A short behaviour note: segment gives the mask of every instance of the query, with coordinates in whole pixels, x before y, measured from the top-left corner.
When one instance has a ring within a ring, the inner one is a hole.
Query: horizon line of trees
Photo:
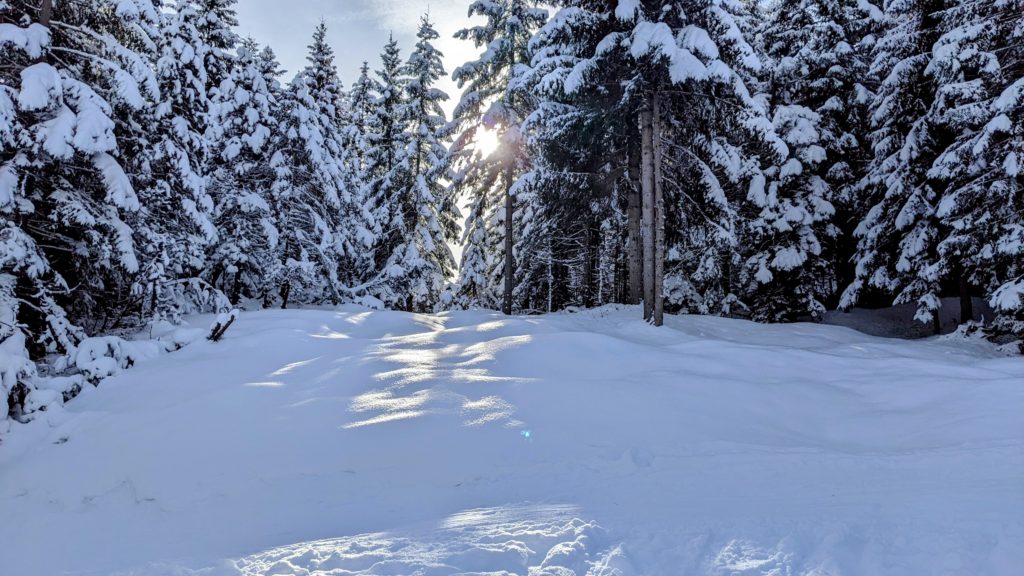
[[[643,304],[644,318],[659,326],[666,312],[733,315],[766,322],[819,319],[826,309],[916,302],[920,321],[937,323],[942,296],[960,296],[962,322],[972,319],[971,296],[985,297],[995,312],[987,334],[1002,341],[1024,336],[1024,0],[779,0],[768,6],[753,0],[555,0],[553,14],[531,0],[467,0],[468,26],[455,35],[481,51],[451,74],[463,92],[449,120],[437,82],[446,75],[433,24],[424,16],[408,58],[390,37],[374,70],[367,62],[347,90],[341,82],[323,22],[314,30],[305,68],[284,86],[273,50],[236,34],[235,0],[0,0],[0,391],[16,419],[39,408],[30,398],[41,376],[74,372],[83,340],[176,322],[184,315],[233,307],[362,302],[411,311],[485,307],[513,315],[616,303]],[[482,146],[481,131],[497,133],[498,149]],[[79,382],[57,391],[69,399]],[[458,266],[450,247],[463,245]]]

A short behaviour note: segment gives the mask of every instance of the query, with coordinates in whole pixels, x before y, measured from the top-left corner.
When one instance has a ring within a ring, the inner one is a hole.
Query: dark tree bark
[[[242,273],[241,268],[237,268],[234,275],[233,279],[232,290],[230,298],[232,305],[237,305],[239,301],[240,297],[241,287],[242,287],[241,278]]]
[[[512,182],[512,171],[510,166],[506,171],[504,176],[505,194],[505,234],[504,243],[505,247],[504,276],[503,313],[511,316],[514,283],[513,279],[515,267],[513,253],[513,222],[514,204],[511,192]]]
[[[287,308],[290,291],[290,282],[286,279],[282,284],[280,291],[280,295],[282,299],[281,305],[281,309],[285,309]]]
[[[650,321],[653,315],[654,295],[654,263],[655,241],[654,235],[655,217],[655,198],[653,134],[653,110],[649,99],[644,104],[640,112],[641,136],[641,210],[642,214],[641,231],[643,254],[643,307],[644,319]]]
[[[974,317],[973,304],[971,295],[970,286],[967,276],[964,272],[960,272],[959,277],[960,324],[972,321]]]
[[[628,304],[639,304],[642,298],[641,211],[641,184],[640,180],[641,164],[640,143],[637,138],[632,138],[629,145],[628,170],[627,215],[627,245],[628,279],[627,300]]]
[[[654,261],[653,284],[653,316],[652,321],[655,326],[662,326],[664,314],[664,299],[663,295],[664,279],[665,230],[663,186],[661,168],[662,164],[661,119],[659,96],[655,94],[652,101],[653,113],[653,127],[651,134],[653,153],[654,207]]]

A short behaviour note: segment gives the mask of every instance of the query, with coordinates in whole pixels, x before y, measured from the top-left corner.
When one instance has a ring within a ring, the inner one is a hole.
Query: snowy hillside
[[[645,325],[633,308],[605,308],[578,314],[508,318],[478,311],[433,316],[348,308],[341,310],[266,311],[243,314],[221,343],[201,342],[141,364],[88,390],[64,409],[13,430],[0,447],[0,573],[7,575],[304,575],[397,574],[664,575],[1016,575],[1024,562],[1024,359],[998,356],[989,344],[937,339],[909,342],[870,337],[844,328],[805,324],[770,326],[710,317],[669,317],[664,330]]]

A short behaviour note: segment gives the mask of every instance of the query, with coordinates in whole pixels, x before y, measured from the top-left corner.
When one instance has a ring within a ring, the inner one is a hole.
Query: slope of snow
[[[585,313],[508,318],[485,312],[415,315],[354,308],[243,313],[220,343],[199,342],[111,377],[64,408],[12,432],[0,447],[0,573],[15,575],[310,575],[397,574],[662,575],[1016,575],[1024,563],[1024,358],[999,356],[988,343],[934,339],[908,342],[876,338],[838,327],[806,324],[774,326],[710,317],[672,317],[661,330],[636,321],[637,309],[609,307]]]

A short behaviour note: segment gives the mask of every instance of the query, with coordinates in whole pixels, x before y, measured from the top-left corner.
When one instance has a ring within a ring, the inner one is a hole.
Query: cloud
[[[448,23],[455,25],[466,20],[466,15],[470,0],[432,0],[428,3],[421,0],[356,0],[359,6],[358,10],[377,19],[384,27],[393,28],[396,33],[407,34],[414,34],[417,30],[420,18],[425,11],[429,10],[432,20],[439,29],[450,27],[443,24]]]

